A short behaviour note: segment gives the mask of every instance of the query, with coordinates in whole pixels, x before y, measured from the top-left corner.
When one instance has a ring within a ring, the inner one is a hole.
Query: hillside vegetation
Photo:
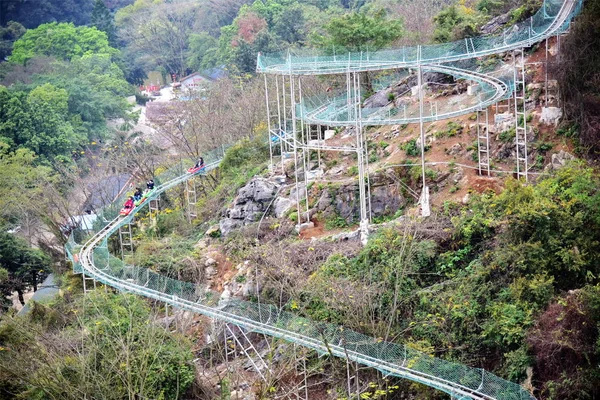
[[[597,168],[600,98],[599,62],[600,0],[589,0],[566,36],[550,40],[549,84],[545,83],[544,43],[526,50],[526,121],[530,128],[530,183],[511,178],[516,150],[514,124],[490,133],[493,177],[477,175],[477,114],[426,125],[425,182],[431,188],[433,216],[419,219],[418,194],[422,189],[418,125],[367,128],[374,224],[367,245],[361,245],[356,232],[359,216],[356,154],[312,152],[307,166],[324,172],[305,187],[305,200],[294,185],[298,166],[275,145],[270,153],[263,76],[255,76],[257,53],[318,51],[328,55],[422,43],[446,42],[500,31],[528,17],[540,7],[540,1],[299,0],[8,0],[0,4],[0,370],[0,398],[43,399],[289,399],[306,390],[310,399],[446,399],[445,395],[423,385],[383,375],[377,371],[250,332],[246,336],[269,368],[258,373],[242,352],[223,324],[136,296],[119,293],[98,283],[84,295],[82,281],[65,259],[62,248],[71,233],[81,243],[90,233],[75,224],[136,186],[178,165],[185,172],[191,159],[225,154],[219,168],[188,183],[197,190],[196,217],[190,217],[184,184],[171,189],[161,196],[160,211],[155,217],[143,208],[132,226],[133,252],[127,261],[212,292],[214,304],[233,298],[265,303],[310,319],[319,330],[324,321],[386,341],[401,343],[432,356],[486,370],[525,387],[539,399],[600,399],[600,174]],[[390,108],[413,103],[414,74],[363,73],[364,103],[380,101]],[[194,72],[223,78],[206,83],[194,98],[168,103],[150,123],[147,111],[169,96],[140,92],[139,85],[179,79]],[[426,94],[430,103],[466,98],[468,82],[431,74]],[[337,95],[345,89],[345,78],[306,77],[302,81],[305,96]],[[49,302],[30,302],[27,315],[15,314],[51,271],[55,275],[61,294]],[[564,116],[556,127],[541,123],[541,108],[550,105],[564,108]],[[474,61],[473,67],[486,72],[512,62],[509,54]],[[350,128],[333,130],[332,144],[341,145],[357,141]],[[123,252],[116,233],[106,244],[114,255]],[[310,219],[315,226],[298,234],[295,226]],[[297,204],[309,210],[309,217],[296,211]],[[256,200],[256,186],[266,191]]]

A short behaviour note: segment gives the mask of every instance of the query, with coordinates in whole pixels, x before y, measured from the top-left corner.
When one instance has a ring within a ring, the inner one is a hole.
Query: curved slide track
[[[204,174],[218,166],[221,160],[214,160],[201,174],[175,173],[171,171],[163,175],[164,182],[156,187],[155,193],[144,204],[135,208],[129,216],[104,219],[109,215],[115,215],[114,206],[102,213],[104,222],[83,245],[77,244],[72,234],[66,246],[66,252],[73,265],[74,271],[121,291],[133,293],[160,301],[184,309],[315,350],[319,353],[345,358],[379,370],[387,376],[395,376],[421,383],[447,393],[457,399],[506,400],[535,399],[529,392],[517,384],[502,379],[483,370],[435,358],[402,345],[383,341],[331,324],[315,322],[269,305],[239,301],[218,302],[218,293],[205,291],[193,284],[168,278],[141,267],[127,265],[108,253],[107,239],[123,226],[131,223],[136,213],[164,192],[198,175]],[[525,47],[563,31],[581,7],[581,0],[546,0],[542,8],[529,22],[501,35],[470,39],[442,45],[422,46],[372,53],[350,54],[345,58],[319,56],[311,57],[275,57],[259,56],[257,72],[283,75],[326,74],[404,68],[417,65],[449,71],[452,67],[439,67],[435,64],[482,56]],[[493,88],[488,97],[490,102],[507,94],[507,84],[493,78],[478,76],[477,80]],[[319,109],[303,115],[319,120]],[[474,74],[468,71],[452,71],[449,73]],[[375,122],[378,115],[371,115]]]
[[[528,47],[566,30],[574,16],[580,11],[582,0],[545,0],[540,9],[535,15],[498,35],[482,36],[441,44],[405,47],[399,49],[348,53],[337,56],[318,54],[287,53],[259,54],[257,61],[257,72],[272,75],[290,76],[338,74],[423,67],[423,71],[434,71],[471,81],[479,87],[479,94],[470,99],[462,98],[458,103],[442,100],[431,104],[432,111],[429,115],[421,114],[417,107],[406,106],[402,108],[362,108],[359,117],[352,113],[354,99],[348,100],[347,96],[331,99],[307,98],[297,104],[296,117],[309,124],[329,126],[346,126],[356,123],[358,118],[364,126],[388,125],[435,121],[460,116],[484,109],[511,96],[514,84],[511,78],[504,81],[494,77],[474,71],[476,67],[469,69],[457,68],[447,64]]]
[[[317,75],[386,70],[440,64],[481,57],[531,46],[567,29],[573,16],[580,11],[582,0],[545,0],[540,9],[535,15],[498,35],[490,35],[471,38],[448,43],[405,47],[399,49],[348,53],[338,56],[323,55],[318,53],[294,54],[286,52],[258,56],[257,72],[278,75]]]
[[[66,247],[66,252],[74,267],[74,271],[83,273],[88,277],[124,292],[133,293],[169,304],[175,307],[199,313],[218,320],[237,325],[245,329],[274,337],[315,350],[320,354],[329,354],[354,361],[379,370],[387,376],[395,376],[418,382],[445,392],[458,399],[496,399],[517,400],[534,399],[527,391],[517,384],[502,379],[483,370],[435,358],[402,345],[383,341],[331,324],[315,322],[269,305],[234,300],[220,303],[218,293],[204,291],[192,283],[179,281],[162,276],[145,268],[127,265],[107,252],[107,239],[121,227],[132,222],[133,216],[151,201],[137,207],[126,217],[118,216],[97,228],[97,232],[80,247],[71,236]],[[154,195],[148,200],[157,198],[162,193],[198,175],[204,174],[218,166],[220,159],[209,164],[201,174],[194,175],[186,173],[172,178],[157,186]]]
[[[475,112],[488,107],[510,96],[512,88],[509,84],[498,78],[472,71],[446,66],[427,66],[422,69],[426,72],[438,72],[477,83],[479,89],[476,96],[470,96],[470,103],[463,100],[457,110],[454,104],[444,104],[438,108],[436,103],[436,112],[422,117],[423,122],[437,121]],[[356,120],[349,111],[347,97],[342,97],[315,107],[310,107],[303,103],[299,105],[298,118],[309,124],[313,124],[329,126],[344,126],[353,125]],[[371,126],[416,123],[420,121],[418,104],[404,109],[394,108],[386,112],[380,108],[361,108],[362,124]]]

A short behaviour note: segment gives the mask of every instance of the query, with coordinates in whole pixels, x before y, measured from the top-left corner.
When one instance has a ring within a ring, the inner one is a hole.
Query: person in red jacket
[[[124,204],[123,208],[128,209],[130,209],[134,207],[134,200],[132,196],[129,196],[127,201]]]

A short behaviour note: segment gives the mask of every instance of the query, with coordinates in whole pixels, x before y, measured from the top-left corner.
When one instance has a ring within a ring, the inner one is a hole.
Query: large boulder
[[[246,185],[239,190],[237,196],[234,200],[231,208],[225,211],[224,218],[220,221],[219,226],[222,236],[230,235],[231,231],[259,220],[266,211],[277,192],[279,186],[277,183],[261,178],[254,178]]]
[[[480,32],[485,35],[495,33],[501,30],[505,25],[511,21],[512,17],[511,13],[509,12],[498,16],[492,19],[480,28]]]
[[[561,108],[555,107],[543,107],[540,119],[540,122],[544,124],[549,125],[557,126],[559,121],[563,114]]]
[[[575,159],[576,157],[569,153],[564,151],[565,150],[561,150],[557,153],[551,155],[551,161],[545,168],[546,171],[556,170],[561,168],[565,166],[569,162]]]
[[[293,205],[293,203],[290,199],[282,197],[278,197],[273,203],[274,211],[276,217],[279,218],[283,217],[289,210]]]

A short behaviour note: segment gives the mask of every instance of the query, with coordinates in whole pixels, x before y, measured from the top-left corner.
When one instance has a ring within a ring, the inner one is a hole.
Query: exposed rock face
[[[350,223],[357,223],[360,217],[359,190],[357,182],[323,190],[316,204],[314,210],[325,215],[338,215]],[[392,215],[400,208],[406,204],[406,200],[400,191],[400,189],[392,178],[385,173],[378,173],[371,176],[370,186],[371,188],[371,212],[373,217],[388,215]]]
[[[559,169],[563,167],[570,161],[574,160],[575,156],[567,152],[560,150],[558,153],[552,154],[551,161],[545,168],[546,171]]]
[[[238,191],[238,195],[235,199],[232,207],[225,212],[225,218],[221,220],[219,224],[222,236],[227,236],[231,231],[247,224],[253,223],[259,219],[266,210],[272,200],[275,196],[278,186],[277,184],[262,178],[254,178],[245,186]]]
[[[540,122],[548,125],[552,125],[557,126],[559,121],[562,116],[562,109],[557,107],[542,107],[542,113],[540,118]]]
[[[512,19],[510,11],[508,13],[498,16],[494,18],[480,28],[481,33],[485,35],[486,34],[492,34],[498,32]]]
[[[274,202],[273,204],[275,216],[278,218],[282,218],[293,205],[293,202],[289,199],[282,197],[278,197]]]
[[[416,75],[412,75],[385,89],[381,90],[365,100],[364,105],[365,108],[378,108],[383,107],[391,103],[390,94],[392,94],[395,99],[410,91],[412,87],[416,86],[418,79]],[[445,74],[434,72],[427,72],[423,74],[423,83],[449,83],[453,81],[453,78]]]

